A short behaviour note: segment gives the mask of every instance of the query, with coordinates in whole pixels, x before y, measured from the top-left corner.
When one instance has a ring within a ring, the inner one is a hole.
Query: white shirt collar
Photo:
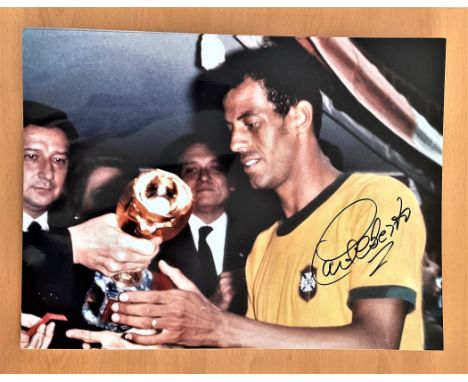
[[[37,218],[33,219],[30,215],[23,211],[23,215],[22,228],[23,232],[24,232],[28,231],[30,224],[34,221],[38,223],[41,226],[42,230],[48,231],[49,230],[48,219],[48,213],[47,211],[45,212]]]
[[[196,242],[198,246],[198,232],[201,227],[205,226],[209,226],[213,228],[213,231],[225,230],[227,226],[227,215],[224,211],[223,214],[219,217],[213,222],[209,224],[207,224],[200,218],[194,214],[191,215],[189,219],[189,223],[192,234],[196,231],[196,238],[195,242]],[[194,238],[195,240],[195,235]]]
[[[213,228],[213,230],[207,237],[207,242],[212,252],[216,268],[218,274],[222,272],[223,266],[224,252],[228,218],[226,213],[224,212],[220,217],[210,224],[207,224],[201,220],[198,216],[192,214],[189,219],[189,226],[191,231],[195,246],[198,252],[199,229],[203,226],[209,226]]]

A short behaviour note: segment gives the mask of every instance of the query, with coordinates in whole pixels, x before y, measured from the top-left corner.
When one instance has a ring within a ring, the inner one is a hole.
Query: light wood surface
[[[0,372],[93,373],[157,373],[219,373],[228,372],[245,373],[404,372],[468,372],[468,315],[467,186],[467,80],[468,66],[467,57],[468,9],[140,9],[42,9],[0,9],[0,81],[1,85],[0,100],[0,180],[0,265]],[[174,32],[281,35],[298,35],[384,37],[447,37],[447,57],[444,126],[443,191],[443,237],[444,319],[445,351],[419,352],[389,351],[344,351],[239,349],[118,351],[35,351],[18,349],[19,329],[21,270],[21,223],[22,143],[22,92],[21,35],[23,27],[80,28]]]

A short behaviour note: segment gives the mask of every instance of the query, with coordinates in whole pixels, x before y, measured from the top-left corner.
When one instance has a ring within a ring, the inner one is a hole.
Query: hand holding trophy
[[[131,182],[127,186],[118,202],[116,212],[119,226],[125,232],[133,236],[150,239],[159,236],[164,240],[169,240],[178,234],[187,224],[193,206],[193,196],[189,186],[176,175],[159,169],[155,169],[141,174]],[[123,292],[149,290],[161,290],[170,289],[174,287],[168,277],[161,273],[144,270],[136,272],[124,272],[111,277],[106,276],[99,272],[95,273],[94,282],[86,296],[82,311],[84,318],[91,324],[105,329],[120,332],[129,328],[109,321],[111,311],[110,306],[118,300],[119,294]]]

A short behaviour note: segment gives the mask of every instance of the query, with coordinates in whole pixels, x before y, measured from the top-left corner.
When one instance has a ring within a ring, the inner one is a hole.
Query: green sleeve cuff
[[[407,314],[411,312],[415,309],[416,303],[416,292],[412,289],[406,287],[395,285],[384,285],[382,286],[378,286],[360,287],[350,290],[347,303],[348,307],[352,308],[351,307],[352,302],[358,299],[367,298],[394,298],[403,300],[409,303],[408,310]]]

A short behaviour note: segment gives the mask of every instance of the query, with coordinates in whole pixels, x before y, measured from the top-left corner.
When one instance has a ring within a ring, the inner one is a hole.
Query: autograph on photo
[[[408,207],[404,208],[402,198],[398,197],[396,200],[399,204],[399,212],[393,216],[390,221],[384,224],[378,216],[378,210],[377,205],[371,198],[366,198],[360,199],[348,205],[335,216],[323,233],[314,251],[312,262],[312,266],[317,269],[316,282],[321,285],[329,285],[339,281],[345,277],[350,273],[349,269],[356,262],[365,260],[370,264],[374,262],[375,266],[370,273],[369,277],[373,276],[378,270],[388,262],[388,257],[394,244],[392,238],[394,234],[399,228],[401,223],[407,223],[411,215],[411,209]],[[358,207],[370,212],[371,219],[370,224],[366,227],[364,232],[356,238],[352,238],[347,241],[343,252],[338,255],[328,253],[325,249],[326,242],[328,241],[327,236],[334,226],[340,223],[340,219],[346,219],[352,208]]]

